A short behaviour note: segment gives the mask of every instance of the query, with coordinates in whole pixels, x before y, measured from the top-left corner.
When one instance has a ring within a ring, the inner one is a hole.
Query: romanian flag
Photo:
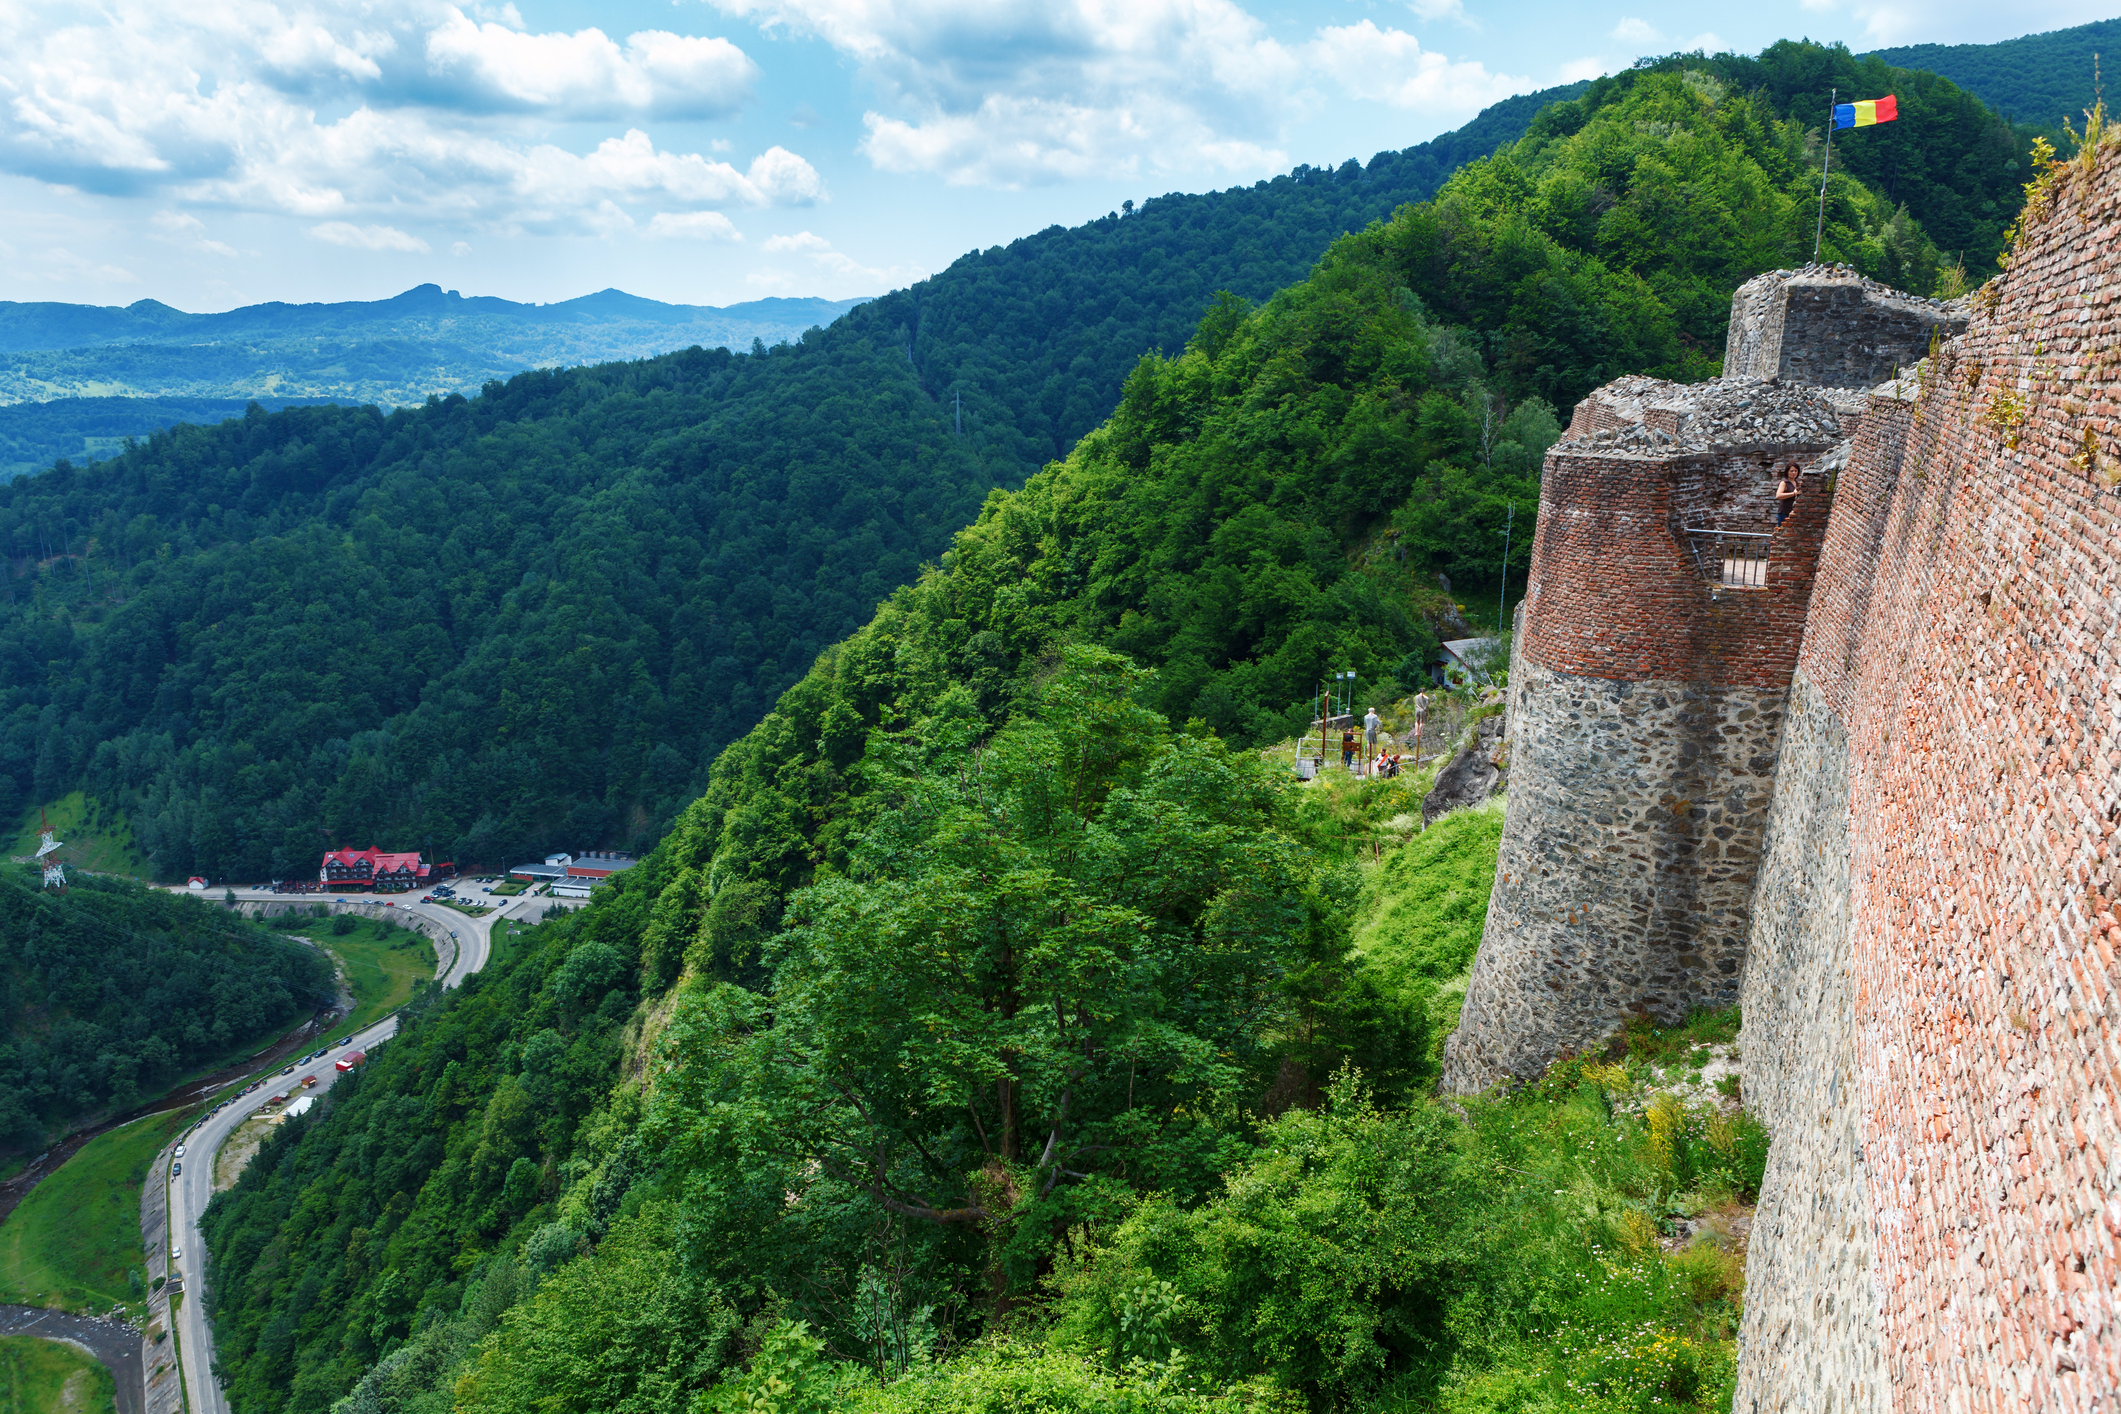
[[[1893,121],[1897,118],[1897,104],[1894,96],[1890,95],[1879,99],[1836,105],[1833,109],[1833,127],[1839,129],[1867,126]]]

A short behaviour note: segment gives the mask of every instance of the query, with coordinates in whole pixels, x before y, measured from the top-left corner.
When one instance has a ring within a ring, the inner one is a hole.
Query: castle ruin
[[[1550,456],[1511,677],[1512,786],[1486,932],[1446,1063],[1445,1088],[1467,1093],[1604,1043],[1631,1014],[1674,1023],[1695,1007],[1743,1002],[1742,1093],[1774,1137],[1749,1249],[1737,1410],[2105,1410],[2121,1395],[2121,1128],[2116,1112],[2121,796],[2121,156],[2093,167],[2075,167],[2052,210],[2028,222],[2007,273],[1965,308],[1905,298],[1835,269],[1773,273],[1738,292],[1725,377],[1693,388],[1627,378],[1587,398]],[[1778,526],[1764,504],[1776,467],[1803,468],[1797,509]]]

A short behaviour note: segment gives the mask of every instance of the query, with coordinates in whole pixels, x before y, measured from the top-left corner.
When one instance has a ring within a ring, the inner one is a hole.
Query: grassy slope
[[[40,1185],[0,1225],[0,1301],[98,1311],[134,1299],[127,1280],[127,1269],[144,1266],[140,1242],[140,1197],[153,1157],[186,1123],[191,1111],[175,1111],[148,1117],[94,1139]]]
[[[42,807],[42,816],[67,848],[60,857],[69,868],[148,880],[154,877],[151,862],[135,850],[130,828],[121,815],[112,821],[99,821],[99,803],[77,790]],[[37,848],[41,829],[39,809],[33,808],[23,814],[4,853],[10,857],[30,854]]]
[[[283,930],[308,936],[340,960],[355,997],[355,1011],[337,1027],[340,1033],[358,1031],[406,1003],[420,983],[433,979],[436,960],[432,944],[424,935],[402,928],[383,928],[378,921],[362,920],[351,934],[333,935],[329,920],[316,920]]]
[[[99,1361],[64,1343],[27,1336],[0,1337],[0,1414],[104,1414],[115,1409],[114,1386],[111,1375]]]

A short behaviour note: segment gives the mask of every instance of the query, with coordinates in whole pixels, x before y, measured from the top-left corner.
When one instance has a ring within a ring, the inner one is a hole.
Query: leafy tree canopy
[[[36,871],[0,865],[0,1152],[29,1150],[77,1122],[139,1104],[203,1065],[230,1061],[336,998],[333,968],[322,953],[200,901],[76,871],[65,893],[43,891]]]

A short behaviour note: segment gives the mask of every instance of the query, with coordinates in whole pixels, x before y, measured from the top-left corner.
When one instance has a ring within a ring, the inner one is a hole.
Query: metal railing
[[[1721,531],[1689,527],[1684,530],[1699,570],[1709,583],[1731,588],[1764,589],[1768,587],[1767,575],[1769,548],[1773,537],[1770,533]]]

